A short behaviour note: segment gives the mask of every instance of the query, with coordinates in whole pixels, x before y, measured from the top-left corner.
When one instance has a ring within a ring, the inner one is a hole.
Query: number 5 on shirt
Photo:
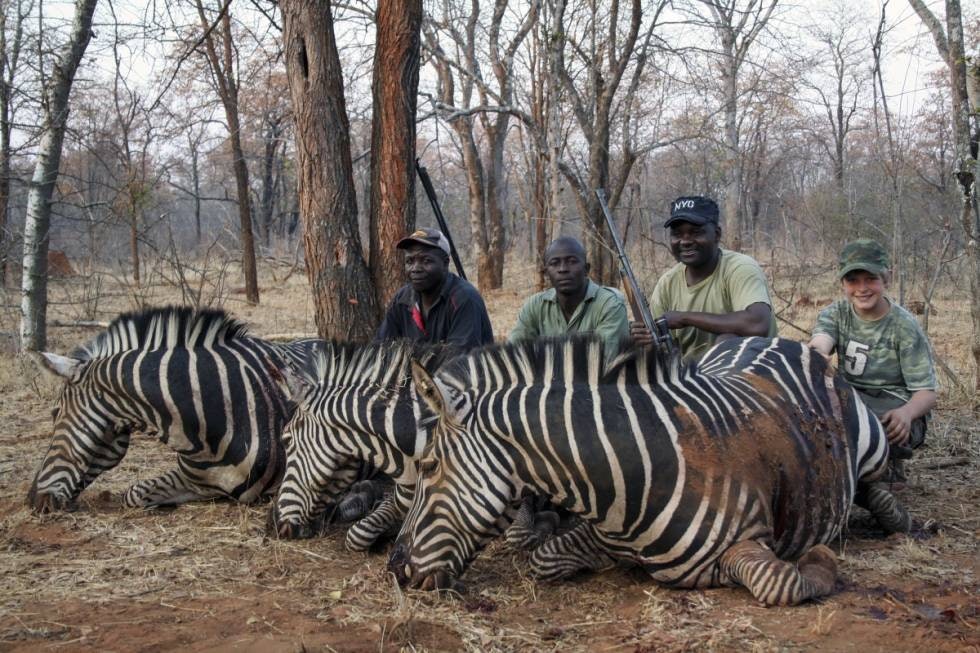
[[[846,347],[844,368],[847,373],[854,376],[858,376],[862,375],[865,369],[868,359],[867,353],[870,346],[851,340]]]

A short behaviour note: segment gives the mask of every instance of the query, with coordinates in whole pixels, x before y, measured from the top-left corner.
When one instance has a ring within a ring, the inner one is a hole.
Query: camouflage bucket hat
[[[839,279],[856,270],[863,270],[879,276],[890,268],[889,256],[884,247],[876,241],[868,239],[860,239],[849,243],[842,249],[839,259]]]

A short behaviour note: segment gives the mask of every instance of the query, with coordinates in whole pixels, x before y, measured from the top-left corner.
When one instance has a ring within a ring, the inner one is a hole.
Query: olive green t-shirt
[[[658,281],[652,294],[650,305],[653,316],[658,317],[668,311],[688,311],[720,314],[740,311],[755,303],[763,303],[772,306],[765,275],[757,262],[747,255],[722,249],[721,259],[713,273],[707,278],[692,286],[687,285],[684,264],[679,263],[666,272]],[[673,330],[684,358],[695,360],[701,357],[714,343],[718,335],[691,327]],[[774,338],[778,333],[774,314],[770,322],[768,336]]]
[[[629,331],[627,314],[623,295],[617,290],[588,281],[585,299],[577,306],[570,319],[566,320],[553,288],[531,296],[520,309],[517,322],[509,336],[510,341],[560,336],[575,333],[591,333],[604,340],[607,357],[612,357],[617,352],[621,340],[628,336]]]
[[[842,371],[846,380],[859,389],[883,390],[907,401],[917,390],[935,390],[937,386],[933,360],[928,340],[915,319],[908,311],[890,300],[891,308],[885,316],[875,321],[860,319],[846,299],[842,299],[821,310],[812,333],[826,335],[833,339]]]

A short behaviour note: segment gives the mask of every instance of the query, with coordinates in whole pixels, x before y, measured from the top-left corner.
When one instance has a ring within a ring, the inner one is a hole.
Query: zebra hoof
[[[833,551],[824,545],[816,545],[799,559],[797,566],[799,573],[813,584],[814,594],[809,598],[814,598],[829,595],[833,590],[836,582],[838,570],[837,559]]]

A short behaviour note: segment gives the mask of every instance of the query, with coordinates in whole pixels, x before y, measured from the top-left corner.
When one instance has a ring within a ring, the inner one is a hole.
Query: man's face
[[[710,263],[718,246],[720,235],[720,227],[711,223],[699,225],[684,221],[673,223],[669,228],[669,234],[671,251],[676,260],[688,266],[695,267],[700,267]]]
[[[443,251],[437,248],[414,244],[405,249],[405,269],[410,283],[416,292],[425,293],[438,288],[444,281],[448,271],[448,260]]]
[[[545,272],[552,286],[558,293],[566,295],[574,295],[582,291],[587,282],[587,277],[590,267],[582,254],[573,247],[563,244],[552,245],[546,254],[545,265]]]

